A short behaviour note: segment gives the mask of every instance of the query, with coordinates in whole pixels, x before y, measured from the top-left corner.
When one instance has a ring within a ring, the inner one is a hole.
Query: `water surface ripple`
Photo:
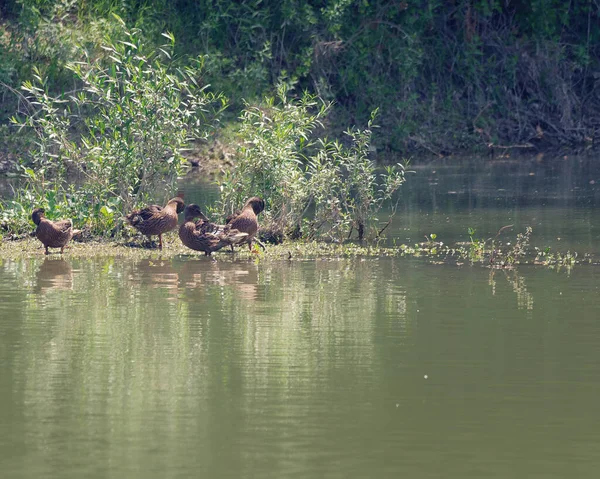
[[[491,271],[480,267],[432,265],[402,258],[330,261],[226,261],[190,256],[146,260],[47,258],[37,255],[24,260],[0,260],[0,425],[0,465],[3,477],[289,477],[536,478],[595,477],[600,466],[600,420],[598,371],[600,367],[599,274],[597,268],[581,266],[568,272],[529,267],[513,271]]]

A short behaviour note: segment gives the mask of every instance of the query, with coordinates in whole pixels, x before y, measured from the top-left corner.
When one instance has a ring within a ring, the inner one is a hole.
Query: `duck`
[[[65,247],[71,239],[74,233],[72,221],[69,219],[54,221],[48,220],[45,216],[45,210],[42,208],[35,208],[31,216],[34,223],[36,225],[35,236],[41,241],[45,248],[45,254],[49,255],[49,248],[60,248],[60,254],[62,254]]]
[[[204,252],[206,256],[210,256],[212,252],[217,251],[228,245],[240,244],[246,241],[248,234],[234,229],[229,225],[218,225],[210,222],[209,220],[203,213],[198,205],[192,203],[185,207],[184,216],[184,222],[179,229],[179,236],[184,246],[194,250]],[[201,220],[195,221],[196,218]]]
[[[143,234],[147,236],[149,241],[151,241],[151,236],[158,235],[159,239],[159,249],[162,250],[163,245],[162,238],[162,234],[175,229],[178,224],[178,214],[184,210],[185,205],[182,199],[178,197],[175,197],[170,199],[164,208],[158,205],[149,205],[139,210],[135,210],[129,214],[125,216],[127,222]]]
[[[247,243],[250,250],[252,250],[252,243],[255,239],[259,227],[257,217],[265,208],[265,201],[259,197],[255,196],[248,199],[241,210],[227,217],[226,222],[231,228],[248,234],[247,239],[240,244]],[[256,239],[259,245],[264,249],[264,245]],[[233,244],[231,247],[233,252]]]

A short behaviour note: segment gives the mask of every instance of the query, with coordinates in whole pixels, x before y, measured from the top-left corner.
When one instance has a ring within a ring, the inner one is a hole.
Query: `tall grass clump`
[[[23,158],[25,187],[13,200],[13,204],[21,199],[27,203],[26,211],[33,204],[48,208],[48,217],[68,215],[85,223],[97,234],[112,228],[122,213],[149,199],[160,201],[173,194],[174,184],[183,164],[182,152],[191,139],[206,137],[226,103],[221,95],[213,94],[200,82],[202,65],[198,63],[191,67],[178,67],[172,56],[176,39],[170,34],[164,34],[168,42],[157,50],[145,47],[140,30],[126,30],[123,24],[125,41],[112,41],[109,37],[102,47],[106,54],[105,58],[93,58],[84,52],[85,59],[68,65],[77,86],[73,91],[54,98],[47,92],[43,78],[37,70],[32,81],[25,82],[23,88],[30,102],[30,109],[24,119],[13,118],[14,122],[33,129],[37,135],[37,145],[30,158]],[[18,216],[9,203],[2,206],[5,220]]]
[[[236,155],[236,168],[227,174],[221,182],[221,204],[225,213],[230,213],[240,206],[247,197],[259,195],[266,199],[267,207],[262,223],[265,230],[293,238],[308,238],[323,237],[338,241],[349,238],[355,230],[360,240],[367,236],[369,227],[374,226],[377,220],[375,216],[385,202],[390,199],[404,181],[404,167],[400,164],[388,167],[379,173],[369,154],[375,112],[366,129],[351,129],[346,132],[346,141],[330,141],[326,139],[313,139],[314,131],[325,118],[330,105],[320,102],[317,97],[305,92],[299,99],[290,98],[288,88],[280,83],[277,97],[268,97],[261,106],[247,106],[241,115],[240,140]]]

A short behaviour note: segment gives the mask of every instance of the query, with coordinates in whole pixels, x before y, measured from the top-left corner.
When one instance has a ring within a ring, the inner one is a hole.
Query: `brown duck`
[[[258,197],[253,197],[247,200],[242,210],[227,217],[226,222],[231,228],[248,234],[247,238],[241,244],[246,243],[249,245],[249,249],[252,250],[252,243],[258,230],[258,226],[257,215],[263,211],[265,207],[265,203],[264,200]],[[264,249],[264,246],[257,240],[257,241]]]
[[[164,208],[157,205],[150,205],[139,210],[134,211],[125,217],[129,224],[148,237],[151,242],[151,236],[158,235],[159,239],[159,249],[162,249],[162,234],[172,230],[176,228],[178,223],[178,214],[184,210],[184,203],[181,198],[176,197],[169,200],[167,204]]]
[[[218,225],[211,223],[196,204],[190,204],[185,208],[184,215],[184,222],[179,229],[179,236],[183,244],[187,247],[194,250],[204,252],[208,257],[213,252],[221,249],[226,246],[243,243],[248,238],[248,233],[238,231],[229,225]],[[193,221],[197,218],[201,219],[198,221]]]
[[[36,226],[35,236],[42,242],[45,248],[45,255],[49,254],[48,248],[60,248],[61,255],[65,247],[73,235],[72,221],[69,219],[66,220],[52,221],[45,218],[45,210],[42,208],[35,208],[32,213],[32,219]]]

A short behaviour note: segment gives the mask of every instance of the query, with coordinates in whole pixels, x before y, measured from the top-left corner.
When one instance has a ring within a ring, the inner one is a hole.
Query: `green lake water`
[[[479,265],[431,264],[426,260],[399,258],[327,260],[242,260],[225,253],[209,258],[191,255],[162,259],[157,251],[146,259],[53,257],[45,258],[39,249],[21,259],[0,259],[0,478],[181,478],[194,477],[223,478],[596,478],[600,467],[600,268],[589,264],[558,270],[526,265],[514,270],[491,270]],[[511,177],[512,164],[500,174],[439,165],[416,169],[401,197],[398,220],[389,231],[390,242],[414,242],[434,231],[444,241],[466,240],[466,226],[474,227],[484,236],[513,220],[517,232],[535,218],[533,242],[598,254],[599,250],[597,173],[576,171],[566,183],[560,170],[542,174],[534,161]],[[212,197],[188,178],[181,183],[187,201]]]

